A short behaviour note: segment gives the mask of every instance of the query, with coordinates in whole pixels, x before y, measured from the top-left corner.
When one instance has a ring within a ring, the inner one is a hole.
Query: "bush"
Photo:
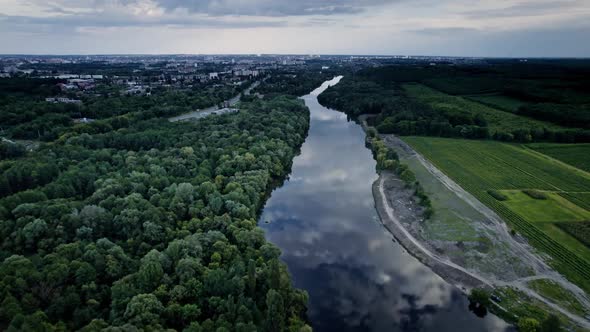
[[[497,200],[500,201],[505,201],[509,199],[508,196],[507,196],[499,191],[495,190],[489,190],[488,193],[489,194]]]
[[[534,199],[541,200],[545,200],[549,197],[545,193],[538,190],[529,189],[521,191],[530,197]]]
[[[490,293],[487,290],[479,288],[475,288],[473,289],[472,289],[468,297],[469,301],[476,304],[480,306],[486,307],[490,305],[491,303],[490,297]]]

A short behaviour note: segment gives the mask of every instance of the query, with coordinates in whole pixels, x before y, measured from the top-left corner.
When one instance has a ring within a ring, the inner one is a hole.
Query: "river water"
[[[295,158],[290,179],[273,192],[262,213],[259,224],[265,231],[267,239],[282,249],[282,259],[288,266],[296,287],[306,290],[309,294],[308,316],[315,331],[504,331],[507,325],[492,314],[480,319],[468,310],[468,302],[463,295],[406,252],[380,223],[374,207],[371,186],[377,175],[370,150],[364,146],[365,135],[360,126],[348,121],[346,114],[321,107],[316,97],[330,85],[338,82],[340,78],[334,78],[303,98],[312,113],[309,135],[302,147],[301,154]]]

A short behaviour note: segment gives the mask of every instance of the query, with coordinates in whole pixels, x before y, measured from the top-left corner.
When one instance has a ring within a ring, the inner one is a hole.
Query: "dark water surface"
[[[263,211],[259,225],[265,230],[267,239],[282,249],[282,259],[288,266],[296,287],[307,290],[310,298],[308,315],[315,331],[504,331],[507,325],[492,314],[480,319],[468,311],[468,302],[463,295],[407,253],[381,225],[375,210],[371,189],[372,182],[377,179],[375,164],[370,151],[364,145],[365,136],[360,126],[348,121],[345,114],[322,107],[317,100],[317,95],[331,83],[326,81],[320,88],[303,98],[311,113],[311,125],[308,137],[302,147],[301,155],[295,158],[290,180],[273,192]]]

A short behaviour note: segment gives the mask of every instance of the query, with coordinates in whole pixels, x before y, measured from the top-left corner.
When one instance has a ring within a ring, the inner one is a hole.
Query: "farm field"
[[[484,94],[480,95],[475,95],[465,96],[465,98],[478,102],[485,105],[514,113],[517,111],[520,106],[526,105],[529,103],[517,99],[506,96],[494,94]]]
[[[570,193],[562,192],[564,193],[559,193],[560,195],[561,196],[567,199],[577,205],[589,211],[590,211],[590,193]]]
[[[584,244],[588,247],[590,247],[590,220],[585,222],[573,222],[561,223],[557,224],[558,227],[570,235],[574,237]]]
[[[580,207],[555,193],[547,192],[542,192],[548,198],[544,199],[535,199],[518,190],[501,191],[508,199],[502,202],[506,206],[530,222],[561,222],[584,221],[590,220],[590,212]]]
[[[565,194],[571,192],[586,205],[590,196],[581,196],[575,193],[590,192],[590,177],[582,172],[575,172],[569,167],[545,157],[529,151],[517,145],[497,142],[425,137],[403,137],[405,141],[468,191],[499,214],[513,229],[527,237],[531,244],[552,257],[551,264],[570,279],[586,290],[590,292],[590,249],[571,236],[556,227],[549,227],[555,223],[535,223],[522,216],[531,212],[525,207],[506,206],[506,201],[500,201],[490,195],[487,191],[494,190],[502,192],[530,189],[559,193],[561,196],[551,194],[551,207],[544,207],[559,217],[563,212],[563,208],[572,202],[558,199]],[[570,221],[584,220],[583,214]],[[583,209],[579,203],[577,213]]]
[[[590,172],[590,144],[561,144],[539,143],[537,144],[529,144],[527,147],[558,160],[578,168],[587,172]]]
[[[564,129],[563,127],[550,123],[532,119],[507,112],[461,97],[449,95],[433,89],[421,84],[404,84],[403,87],[409,97],[414,98],[431,106],[436,110],[451,112],[463,112],[466,110],[472,113],[477,113],[483,115],[487,122],[490,129],[491,134],[501,131],[528,130],[543,128],[558,130]]]

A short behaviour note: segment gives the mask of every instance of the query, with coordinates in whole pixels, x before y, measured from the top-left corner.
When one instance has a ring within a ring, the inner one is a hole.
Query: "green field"
[[[565,128],[554,124],[533,119],[502,111],[462,97],[449,95],[420,84],[406,84],[402,86],[410,98],[414,98],[429,105],[436,110],[448,112],[468,112],[481,114],[486,119],[492,135],[500,130],[509,132],[522,129],[529,130],[544,128],[555,130],[560,130]]]
[[[527,215],[531,213],[528,209],[510,207],[508,201],[498,201],[489,194],[488,190],[499,190],[504,193],[508,190],[534,189],[559,193],[578,192],[590,192],[590,175],[583,172],[577,172],[570,167],[517,145],[490,141],[479,141],[455,139],[422,137],[403,137],[409,144],[486,205],[493,209],[516,230],[525,236],[537,248],[551,255],[552,259],[551,264],[570,279],[590,292],[590,248],[585,247],[578,241],[556,227],[548,228],[545,223],[533,223],[521,214]],[[543,209],[554,209],[558,205],[560,210],[569,203],[552,194],[550,202],[544,201],[551,206]],[[590,197],[577,196],[587,205]],[[564,211],[551,211],[559,217]]]
[[[544,200],[534,199],[519,190],[506,190],[501,192],[509,198],[502,203],[525,219],[530,222],[559,222],[586,221],[590,220],[590,212],[582,208],[562,197],[558,194],[549,192],[545,192],[548,198]]]
[[[485,95],[475,95],[465,96],[466,98],[498,109],[514,113],[522,106],[528,104],[527,102],[506,96],[494,94],[487,94]]]
[[[527,147],[551,157],[571,165],[587,172],[590,172],[590,144],[561,144],[539,143],[537,144],[529,144]]]

